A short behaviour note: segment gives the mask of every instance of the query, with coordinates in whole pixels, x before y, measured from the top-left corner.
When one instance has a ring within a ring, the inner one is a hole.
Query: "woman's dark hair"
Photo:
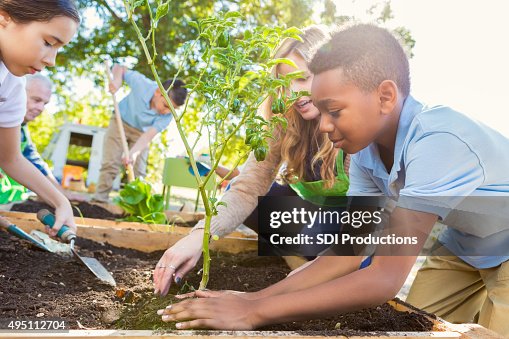
[[[5,11],[15,22],[23,24],[35,21],[38,22],[47,22],[51,20],[55,17],[64,16],[68,17],[79,23],[81,20],[76,6],[73,0],[0,0],[0,10]]]

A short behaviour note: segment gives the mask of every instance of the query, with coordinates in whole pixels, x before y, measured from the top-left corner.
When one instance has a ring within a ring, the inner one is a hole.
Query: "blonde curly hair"
[[[320,165],[320,178],[325,181],[325,188],[331,188],[335,180],[335,161],[337,153],[327,135],[319,131],[319,119],[305,120],[292,106],[284,113],[289,125],[284,132],[281,127],[276,130],[274,139],[270,144],[270,152],[281,152],[281,161],[279,165],[286,164],[286,167],[282,173],[282,179],[289,184],[310,178],[305,178],[306,166],[310,166],[315,175],[315,168]],[[283,41],[276,51],[275,58],[283,58],[293,53],[301,56],[306,63],[310,62],[314,52],[330,35],[325,29],[319,26],[311,26],[303,30],[301,37],[303,42],[293,39],[287,39]],[[274,115],[271,109],[273,98],[269,98],[263,107],[262,114],[267,121]],[[272,74],[277,75],[278,70],[275,66]],[[314,154],[310,164],[308,164],[310,154]]]

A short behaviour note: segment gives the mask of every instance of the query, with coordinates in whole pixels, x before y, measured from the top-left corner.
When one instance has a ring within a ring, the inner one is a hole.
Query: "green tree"
[[[57,130],[65,121],[75,121],[98,126],[107,127],[112,110],[111,99],[105,91],[103,63],[104,59],[111,59],[115,62],[123,63],[152,78],[152,74],[137,40],[136,32],[128,22],[122,1],[118,0],[77,0],[83,14],[83,21],[76,39],[59,54],[52,78],[56,85],[56,96],[61,110],[52,117],[44,116],[31,124],[31,130],[40,150],[49,142],[52,132]],[[185,43],[196,37],[197,29],[189,22],[205,19],[219,12],[238,11],[245,18],[232,32],[234,38],[243,38],[244,32],[250,28],[285,24],[291,26],[303,27],[313,23],[313,12],[319,4],[323,4],[323,11],[320,16],[321,23],[330,25],[341,24],[355,19],[341,14],[341,8],[337,8],[332,0],[237,0],[233,1],[223,0],[206,1],[196,0],[173,0],[168,2],[168,15],[162,18],[157,25],[158,40],[147,40],[148,47],[158,52],[157,70],[163,79],[171,78],[176,72],[182,59]],[[151,145],[149,159],[148,182],[159,183],[170,137],[167,131],[157,137]],[[189,112],[183,119],[186,132],[196,131],[199,121],[199,113],[206,109],[205,98],[193,97],[189,104]],[[181,70],[178,76],[188,83],[197,75],[197,69],[201,62],[199,53],[205,46],[199,46],[198,51],[188,56],[188,62]],[[390,2],[382,1],[368,9],[375,20],[383,24],[390,21],[392,17]],[[225,149],[224,161],[226,166],[233,166],[236,153],[241,147],[242,136],[234,136],[230,142],[231,146]],[[90,79],[96,88],[94,92],[83,96],[72,87],[74,83],[68,79]],[[150,18],[144,1],[136,15],[136,21],[145,32],[150,26]],[[414,42],[408,29],[400,27],[393,31],[401,38],[410,56]]]

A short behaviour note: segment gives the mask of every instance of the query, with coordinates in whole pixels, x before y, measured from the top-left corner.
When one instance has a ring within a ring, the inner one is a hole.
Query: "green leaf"
[[[238,12],[236,11],[229,11],[231,12],[227,12],[224,17],[225,19],[234,18],[238,18],[243,16]]]
[[[188,22],[188,24],[189,26],[194,28],[200,32],[200,27],[198,23],[199,22],[193,21],[192,21]]]
[[[295,62],[290,59],[286,58],[276,58],[278,59],[269,60],[271,61],[267,62],[267,65],[269,68],[279,64],[286,64],[298,69],[298,67],[295,63]]]
[[[169,9],[169,1],[166,1],[158,6],[157,9],[155,19],[154,19],[156,23],[163,17],[168,13]]]
[[[133,1],[132,4],[132,10],[133,10],[142,5],[144,5],[142,4],[146,1],[144,0],[135,0],[137,1]]]
[[[247,71],[239,80],[238,91],[241,92],[248,86],[248,84],[258,77],[260,75],[256,72],[252,71]]]
[[[293,38],[294,39],[302,42],[303,41],[301,37],[301,36],[303,33],[301,30],[295,27],[291,27],[283,31],[282,35],[285,37]]]

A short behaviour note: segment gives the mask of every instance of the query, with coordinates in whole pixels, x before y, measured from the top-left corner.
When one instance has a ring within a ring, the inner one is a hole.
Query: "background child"
[[[386,30],[370,25],[356,25],[337,32],[315,55],[309,66],[313,75],[312,100],[321,113],[320,130],[328,135],[335,146],[352,155],[349,195],[383,195],[395,201],[396,205],[390,216],[389,227],[382,235],[392,232],[396,235],[415,236],[422,247],[438,218],[450,228],[440,240],[446,255],[429,258],[419,274],[408,298],[418,306],[459,322],[472,322],[477,313],[479,323],[505,336],[509,336],[507,317],[509,313],[509,227],[507,209],[492,207],[494,201],[507,206],[509,195],[509,140],[496,131],[444,106],[427,107],[410,96],[410,81],[408,60],[398,41]],[[419,247],[394,246],[389,248],[392,256],[387,256],[386,247],[378,247],[371,265],[358,271],[359,257],[320,257],[303,270],[260,292],[246,294],[198,292],[200,299],[186,300],[159,312],[165,321],[185,321],[176,328],[202,327],[228,329],[250,329],[268,324],[322,317],[380,304],[394,297],[401,287],[415,261]],[[464,203],[471,203],[471,196],[482,196],[466,209]],[[500,200],[488,199],[494,195]]]
[[[49,204],[56,208],[56,219],[55,226],[49,233],[54,236],[64,223],[75,229],[75,225],[70,203],[20,152],[20,126],[23,121],[26,110],[26,99],[24,79],[19,77],[28,74],[33,74],[48,66],[54,66],[58,49],[67,44],[75,34],[80,21],[79,14],[72,0],[50,0],[46,1],[28,0],[1,0],[0,5],[0,133],[2,141],[0,145],[0,167],[12,178],[36,193]]]
[[[250,155],[238,177],[231,183],[231,187],[221,199],[228,207],[218,207],[218,215],[212,217],[210,233],[221,236],[229,234],[242,223],[257,230],[257,212],[258,196],[268,195],[275,196],[299,196],[316,204],[323,204],[324,197],[345,195],[348,188],[348,179],[343,162],[343,153],[334,149],[326,136],[318,131],[319,112],[313,105],[309,97],[302,97],[284,114],[288,121],[287,130],[278,130],[275,139],[269,146],[269,153],[264,161],[258,163],[253,155]],[[170,287],[173,273],[177,282],[194,267],[201,256],[204,222],[202,221],[195,226],[190,234],[168,249],[159,261],[154,274],[155,292],[165,295]],[[314,26],[304,29],[302,36],[303,42],[292,39],[286,39],[278,49],[275,58],[290,58],[304,74],[302,78],[292,81],[290,89],[296,92],[310,90],[312,78],[306,64],[311,58],[312,50],[327,38],[328,33],[318,26]],[[292,66],[281,64],[273,71],[277,74],[286,74],[297,70]],[[273,115],[271,108],[272,100],[268,100],[262,108],[262,113],[268,120]],[[283,185],[274,182],[283,163],[286,167],[283,176],[287,183]],[[175,272],[171,269],[160,269],[160,265],[176,267]]]
[[[113,80],[110,84],[110,92],[116,93],[124,81],[129,85],[131,91],[119,104],[119,108],[127,141],[130,148],[128,155],[123,155],[122,144],[115,117],[112,117],[104,139],[104,150],[98,185],[94,200],[101,202],[108,202],[108,198],[114,179],[118,174],[121,165],[133,164],[135,177],[145,176],[150,142],[154,137],[168,126],[172,118],[169,106],[160,91],[156,82],[135,71],[129,70],[123,66],[117,64],[112,67]],[[180,80],[176,79],[168,93],[174,107],[176,108],[184,104],[187,96],[187,89],[182,86],[186,85]],[[172,84],[173,78],[163,83],[164,88],[168,90]]]

